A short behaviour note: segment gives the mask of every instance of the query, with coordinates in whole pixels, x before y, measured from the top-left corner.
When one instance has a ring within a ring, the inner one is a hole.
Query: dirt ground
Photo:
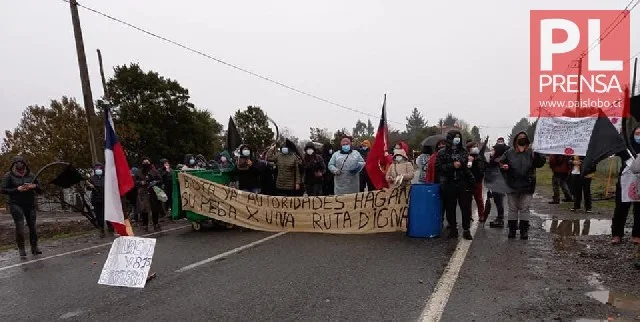
[[[549,185],[540,184],[537,189],[532,208],[538,224],[542,234],[547,234],[553,245],[550,250],[552,265],[558,273],[567,273],[586,278],[591,289],[585,293],[589,297],[608,306],[608,318],[618,320],[640,320],[640,247],[632,244],[630,240],[630,234],[633,218],[629,216],[627,224],[628,232],[622,245],[613,246],[609,242],[611,238],[611,220],[613,213],[610,201],[594,201],[594,212],[588,214],[583,211],[571,212],[567,203],[559,205],[550,205],[552,191]]]

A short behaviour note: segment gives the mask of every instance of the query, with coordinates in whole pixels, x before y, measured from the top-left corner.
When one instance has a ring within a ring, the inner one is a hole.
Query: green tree
[[[510,144],[518,133],[522,131],[526,131],[529,132],[531,128],[531,124],[528,119],[523,117],[512,127],[512,130],[508,137],[508,144]],[[533,142],[533,138],[531,134],[530,139]]]
[[[152,71],[144,72],[137,64],[114,67],[114,75],[107,84],[109,91],[116,130],[132,162],[137,163],[142,156],[146,156],[157,162],[161,158],[167,158],[175,163],[183,161],[184,154],[190,153],[211,156],[222,148],[222,125],[215,120],[209,112],[199,110],[189,101],[190,97],[188,90],[180,85],[177,81],[162,77],[157,73]]]
[[[343,129],[338,130],[335,132],[333,137],[332,144],[333,145],[335,149],[338,149],[340,147],[340,143],[343,138],[347,137],[351,138],[351,136],[346,128],[341,128]]]
[[[310,128],[310,140],[314,142],[323,143],[321,144],[331,143],[333,135],[327,130],[329,129],[313,128],[314,127]]]
[[[451,126],[455,126],[458,122],[460,120],[451,113],[448,113],[444,119],[442,119],[442,125],[446,127]]]
[[[413,133],[417,133],[427,126],[427,123],[422,115],[417,108],[414,108],[411,113],[406,119],[407,123],[406,125],[406,129],[407,133],[411,134]]]
[[[277,142],[278,146],[283,146],[285,142],[286,139],[289,139],[294,145],[298,146],[300,143],[300,139],[295,136],[292,134],[290,129],[286,127],[283,127],[280,131],[280,137]]]
[[[245,143],[258,150],[263,150],[273,143],[274,139],[274,132],[270,127],[268,117],[260,107],[254,106],[249,106],[244,110],[238,110],[235,114],[234,119],[240,135],[243,139]],[[282,132],[280,137],[283,137]]]
[[[71,162],[75,167],[88,168],[92,166],[91,156],[87,134],[86,119],[84,109],[73,99],[63,97],[60,101],[52,100],[49,107],[39,106],[30,106],[26,108],[18,125],[13,131],[7,131],[0,150],[7,158],[19,154],[26,157],[32,170],[37,171],[40,167],[55,161]]]
[[[370,119],[368,119],[367,124],[367,129],[366,136],[369,137],[374,137],[376,133],[376,127],[375,129]]]
[[[358,141],[367,136],[367,124],[363,122],[360,120],[358,120],[354,128],[353,129],[353,134],[354,140]]]
[[[476,142],[480,143],[482,140],[480,134],[479,129],[477,126],[473,126],[471,129],[470,134],[472,139]]]

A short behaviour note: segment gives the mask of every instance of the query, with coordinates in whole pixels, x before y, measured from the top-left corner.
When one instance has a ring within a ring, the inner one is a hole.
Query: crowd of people
[[[530,208],[536,185],[536,169],[543,167],[547,161],[546,156],[533,151],[527,132],[518,133],[509,146],[502,137],[489,149],[485,143],[467,140],[463,144],[461,131],[452,130],[432,146],[427,144],[413,161],[406,142],[397,142],[386,156],[386,180],[390,189],[416,182],[440,184],[444,218],[446,218],[448,237],[457,239],[459,234],[456,210],[460,207],[463,238],[471,240],[472,202],[476,203],[479,222],[485,224],[490,214],[493,200],[497,213],[489,227],[505,228],[505,198],[508,211],[507,226],[509,239],[515,239],[518,231],[522,240],[528,239]],[[184,163],[173,168],[169,160],[160,159],[157,167],[150,158],[143,157],[138,166],[130,169],[135,186],[125,197],[132,223],[142,227],[146,233],[150,229],[149,216],[155,232],[162,230],[158,219],[170,212],[173,188],[172,170],[215,169],[229,174],[230,185],[244,191],[279,196],[320,196],[346,194],[375,190],[365,166],[372,144],[366,139],[356,145],[348,136],[341,140],[337,151],[329,144],[319,145],[308,143],[301,154],[290,140],[278,148],[275,144],[261,154],[248,145],[242,145],[235,151],[218,153],[212,161],[203,160],[192,154],[185,155]],[[21,156],[13,157],[10,170],[3,177],[1,191],[8,196],[8,205],[16,226],[16,242],[21,258],[26,256],[24,234],[25,220],[28,228],[32,255],[41,254],[37,241],[35,195],[43,189]],[[586,212],[592,212],[591,183],[593,174],[581,175],[583,158],[574,156],[552,155],[548,159],[552,173],[553,195],[551,205],[560,203],[561,191],[564,195],[563,202],[573,202],[572,211],[580,211],[583,199]],[[634,243],[640,244],[640,206],[636,203],[622,203],[620,196],[620,180],[618,180],[612,231],[614,245],[621,242],[628,212],[633,204],[635,221],[632,234]],[[111,227],[104,227],[104,166],[99,163],[94,165],[87,187],[91,192],[91,204],[102,234]],[[640,151],[640,128],[636,128],[631,139],[636,151]],[[640,157],[634,167],[640,172]],[[625,162],[630,156],[620,155]],[[626,166],[624,161],[620,176]]]

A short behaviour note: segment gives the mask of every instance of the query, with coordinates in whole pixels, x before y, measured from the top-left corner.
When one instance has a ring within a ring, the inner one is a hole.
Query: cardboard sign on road
[[[113,243],[99,279],[98,284],[104,285],[137,288],[143,288],[145,287],[155,248],[156,238],[128,237],[118,237]]]

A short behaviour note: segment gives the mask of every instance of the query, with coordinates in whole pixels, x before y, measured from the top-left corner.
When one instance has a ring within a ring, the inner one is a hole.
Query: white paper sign
[[[620,179],[621,187],[621,201],[626,203],[627,202],[636,202],[640,201],[640,174],[635,174],[630,171],[629,166],[623,171]]]
[[[115,239],[113,243],[99,279],[98,284],[114,286],[119,286],[137,288],[144,288],[152,261],[156,242],[156,238],[129,237],[128,236]]]
[[[585,156],[593,129],[595,123],[597,118],[593,117],[583,118],[557,117],[551,118],[540,118],[537,123],[533,146],[534,150],[540,153],[549,154],[572,155]]]

